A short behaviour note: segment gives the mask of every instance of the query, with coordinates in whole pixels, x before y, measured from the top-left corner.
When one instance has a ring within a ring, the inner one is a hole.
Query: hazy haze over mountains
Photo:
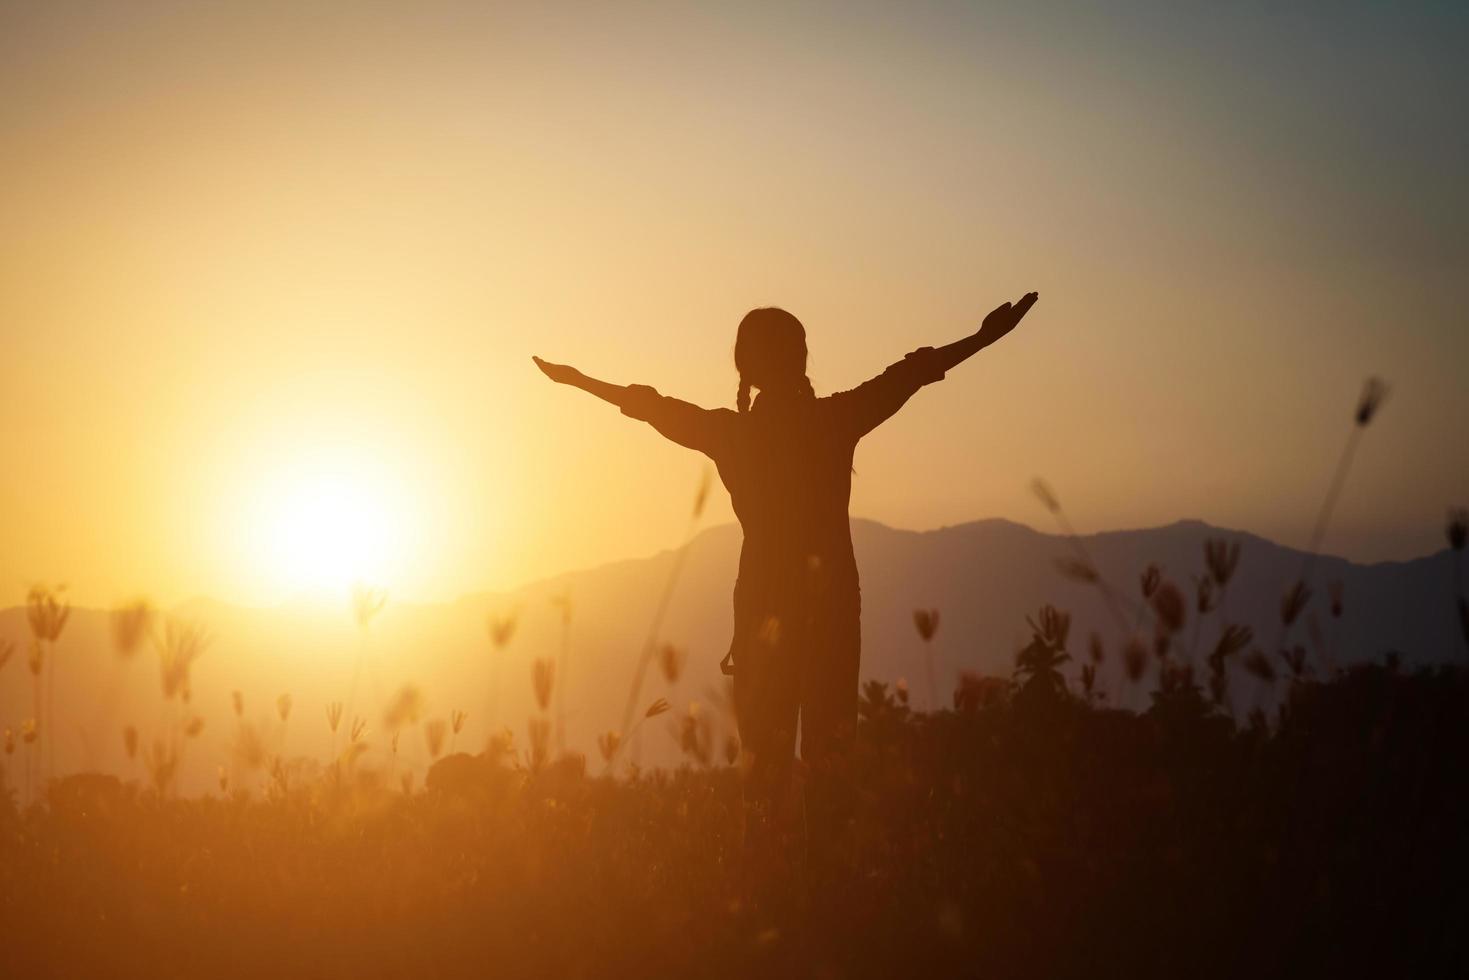
[[[472,595],[444,605],[389,604],[372,624],[357,714],[366,717],[375,747],[368,760],[381,763],[386,737],[377,705],[406,682],[423,689],[429,718],[462,708],[470,717],[456,747],[477,751],[493,724],[509,724],[522,745],[533,704],[529,668],[535,657],[557,655],[562,624],[552,598],[568,594],[573,604],[566,696],[568,742],[595,759],[595,735],[618,726],[637,658],[677,552],[672,551],[559,575],[510,593]],[[924,532],[898,530],[866,520],[852,521],[863,586],[864,678],[908,679],[916,705],[928,703],[920,640],[911,623],[914,608],[937,608],[942,620],[935,642],[939,700],[947,703],[958,670],[1008,675],[1016,649],[1027,639],[1025,617],[1047,601],[1074,614],[1070,648],[1076,660],[1084,659],[1089,632],[1101,633],[1109,655],[1099,684],[1113,699],[1139,705],[1152,677],[1127,690],[1117,654],[1125,635],[1092,586],[1064,579],[1054,561],[1074,552],[1068,540],[1004,520],[985,520]],[[192,710],[206,718],[205,731],[188,747],[184,790],[205,789],[219,764],[228,764],[237,729],[229,692],[243,691],[246,721],[259,725],[271,749],[326,758],[329,738],[323,706],[347,698],[360,639],[345,597],[339,607],[299,604],[259,610],[199,598],[170,611],[205,624],[214,640],[194,670]],[[1400,650],[1408,660],[1445,660],[1461,654],[1451,599],[1451,551],[1409,561],[1362,565],[1331,557],[1317,558],[1312,576],[1316,592],[1291,641],[1308,644],[1307,616],[1316,615],[1328,645],[1343,662]],[[1257,644],[1270,651],[1279,632],[1278,606],[1283,588],[1299,574],[1304,554],[1249,534],[1183,521],[1163,527],[1088,535],[1080,541],[1121,597],[1130,626],[1137,616],[1138,574],[1152,560],[1191,597],[1195,578],[1203,574],[1203,541],[1211,536],[1241,541],[1242,559],[1221,608],[1206,619],[1197,643],[1198,659],[1208,653],[1223,620],[1254,626]],[[58,646],[59,773],[85,766],[141,774],[123,755],[121,729],[131,722],[147,738],[169,718],[159,695],[157,655],[146,647],[126,662],[111,652],[106,611],[77,608]],[[644,730],[644,762],[674,759],[667,721],[694,701],[719,714],[719,662],[727,647],[740,532],[734,524],[704,530],[694,538],[659,638],[688,651],[683,675],[671,686],[654,666],[639,701],[666,696],[675,709]],[[0,610],[0,636],[15,641],[16,654],[0,677],[0,724],[15,727],[33,712],[24,608]],[[485,628],[486,616],[518,610],[518,631],[502,655],[494,653]],[[422,735],[414,730],[403,735],[399,764],[425,761]],[[1334,620],[1327,610],[1326,582],[1344,583],[1344,615]],[[275,697],[289,691],[294,707],[287,726],[276,719]],[[491,716],[497,655],[502,676],[498,710]],[[1244,691],[1256,682],[1240,673],[1235,690]],[[1193,641],[1192,609],[1183,639]]]

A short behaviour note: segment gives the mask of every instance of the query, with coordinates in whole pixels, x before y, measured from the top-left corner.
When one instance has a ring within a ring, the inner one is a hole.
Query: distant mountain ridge
[[[955,675],[964,670],[1009,676],[1015,651],[1027,639],[1025,617],[1047,601],[1073,614],[1070,650],[1081,661],[1094,630],[1110,655],[1099,675],[1113,701],[1141,703],[1144,689],[1124,685],[1116,653],[1135,622],[1139,573],[1153,561],[1192,598],[1195,577],[1204,574],[1203,545],[1208,537],[1240,542],[1242,555],[1235,578],[1195,641],[1193,608],[1182,637],[1202,660],[1224,620],[1252,626],[1259,646],[1270,652],[1278,639],[1280,594],[1300,573],[1306,555],[1254,535],[1187,520],[1160,527],[1085,535],[1078,541],[1127,607],[1119,625],[1094,586],[1065,579],[1055,560],[1075,554],[1072,541],[995,518],[926,531],[908,531],[857,518],[851,522],[863,587],[863,678],[907,679],[917,704],[928,703],[920,641],[911,622],[914,609],[939,609],[937,699],[947,703]],[[595,735],[618,726],[637,659],[677,550],[549,577],[508,593],[475,593],[444,604],[389,604],[372,624],[358,713],[380,729],[374,702],[408,681],[421,686],[433,717],[461,708],[470,714],[458,747],[477,747],[495,722],[509,724],[524,741],[525,721],[534,708],[529,680],[532,659],[558,655],[562,627],[551,598],[568,594],[573,605],[566,695],[570,744],[595,757]],[[230,691],[244,692],[247,720],[284,731],[288,751],[324,755],[330,738],[322,713],[329,700],[346,701],[359,641],[345,599],[338,609],[292,606],[261,610],[195,598],[171,611],[204,623],[214,640],[194,671],[194,707],[207,721],[189,766],[195,783],[228,753],[234,730]],[[1365,564],[1319,555],[1312,566],[1313,599],[1292,633],[1292,642],[1308,643],[1308,617],[1341,663],[1400,651],[1408,661],[1447,660],[1463,654],[1452,600],[1452,551],[1411,560]],[[59,769],[88,765],[135,771],[121,753],[121,725],[131,722],[145,732],[162,723],[156,655],[146,649],[124,664],[110,650],[106,611],[78,608],[58,646]],[[639,702],[665,695],[677,708],[720,701],[718,663],[727,648],[740,534],[737,525],[721,525],[695,535],[658,640],[688,651],[685,671],[672,686],[653,668]],[[32,713],[32,684],[24,663],[29,641],[23,607],[0,610],[0,638],[15,641],[17,653],[0,677],[0,724],[15,727]],[[519,609],[517,633],[502,655],[493,653],[484,620]],[[649,760],[670,759],[660,718],[644,734]],[[1341,581],[1345,602],[1341,619],[1328,614],[1325,583]],[[273,719],[275,697],[291,692],[295,708],[285,727]],[[501,679],[498,707],[492,703],[497,656]]]

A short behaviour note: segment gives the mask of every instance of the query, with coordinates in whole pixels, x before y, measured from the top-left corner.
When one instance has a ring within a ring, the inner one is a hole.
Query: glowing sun
[[[257,514],[252,523],[257,558],[266,576],[280,587],[293,591],[336,591],[360,580],[380,585],[398,577],[410,528],[410,510],[393,475],[369,459],[339,459],[311,460],[279,471],[260,491]]]

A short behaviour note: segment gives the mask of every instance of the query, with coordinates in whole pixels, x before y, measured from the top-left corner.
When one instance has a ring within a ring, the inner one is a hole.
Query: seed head
[[[329,725],[330,730],[334,735],[338,730],[339,725],[343,712],[343,703],[336,701],[328,704],[326,708],[326,719]]]
[[[1369,377],[1365,383],[1356,410],[1355,419],[1357,426],[1366,427],[1374,417],[1388,394],[1388,388],[1382,380],[1376,377]]]
[[[34,585],[29,590],[27,596],[27,620],[34,639],[53,643],[59,638],[67,623],[71,610],[69,603],[64,602],[60,595],[67,589],[65,585],[56,586]]]
[[[1183,627],[1186,616],[1186,603],[1180,590],[1170,582],[1163,582],[1156,590],[1151,598],[1151,603],[1161,630],[1170,633],[1178,632]]]
[[[533,689],[536,700],[542,711],[548,710],[554,685],[555,665],[554,661],[548,658],[537,658],[533,664]]]
[[[1305,607],[1311,597],[1312,593],[1302,580],[1296,580],[1285,593],[1282,598],[1280,610],[1282,623],[1287,626],[1291,625]]]
[[[1034,496],[1053,514],[1059,513],[1061,509],[1059,501],[1050,487],[1042,478],[1038,477],[1032,480],[1030,488]]]
[[[118,655],[126,660],[134,654],[151,627],[154,616],[154,610],[150,602],[144,598],[139,598],[114,608],[109,616],[113,643]]]
[[[1217,538],[1210,538],[1204,542],[1206,567],[1217,585],[1222,587],[1228,584],[1238,564],[1241,548],[1240,542],[1236,540],[1232,542]]]
[[[672,644],[664,643],[659,652],[660,667],[665,678],[669,684],[675,683],[680,675],[684,660],[684,653]]]
[[[1455,551],[1463,551],[1469,538],[1469,509],[1460,507],[1450,509],[1446,529],[1446,535],[1451,548]]]
[[[1150,599],[1162,582],[1162,571],[1156,564],[1150,563],[1140,577],[1141,590],[1145,599]]]
[[[276,704],[278,715],[283,724],[288,721],[291,711],[293,703],[292,696],[288,693],[283,693],[276,699]]]
[[[920,609],[913,612],[913,619],[915,627],[922,640],[926,643],[932,640],[939,626],[940,614],[937,609]]]
[[[514,636],[518,622],[518,609],[503,615],[490,615],[486,621],[486,631],[494,647],[498,651],[503,650]]]

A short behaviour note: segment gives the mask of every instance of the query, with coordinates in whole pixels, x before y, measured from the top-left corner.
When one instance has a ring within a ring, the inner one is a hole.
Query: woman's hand
[[[1033,291],[1024,295],[1020,300],[1013,304],[1007,302],[994,310],[986,316],[978,333],[982,346],[988,346],[1011,332],[1038,299],[1038,294]]]
[[[567,384],[581,387],[586,378],[580,371],[568,365],[557,364],[546,361],[533,355],[533,361],[540,370],[551,380],[560,384]]]

